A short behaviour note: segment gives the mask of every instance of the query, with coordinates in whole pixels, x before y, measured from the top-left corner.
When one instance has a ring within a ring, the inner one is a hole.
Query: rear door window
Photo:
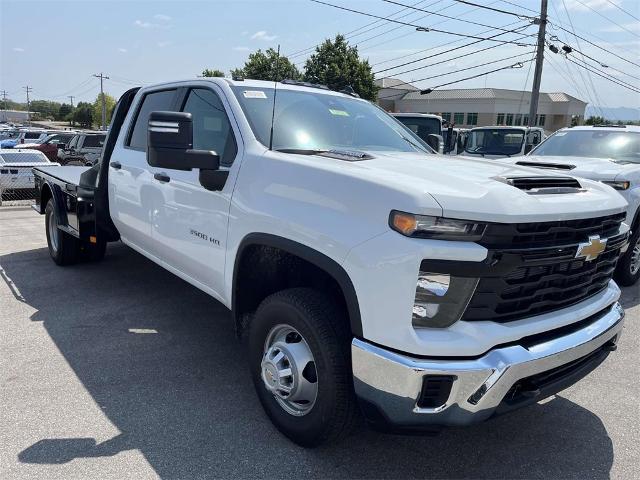
[[[130,148],[142,151],[146,151],[147,147],[147,137],[148,121],[150,113],[154,111],[169,111],[173,110],[176,90],[172,89],[148,93],[145,95],[140,104],[136,117],[134,125],[127,144]]]
[[[87,136],[86,136],[83,144],[83,148],[85,148],[98,147],[98,148],[102,147],[104,143],[105,137],[104,135],[89,135]]]

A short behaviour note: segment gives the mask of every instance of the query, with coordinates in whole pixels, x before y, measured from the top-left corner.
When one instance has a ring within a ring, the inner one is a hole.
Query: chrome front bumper
[[[415,358],[387,350],[358,339],[352,340],[352,361],[355,391],[363,403],[365,414],[375,411],[376,419],[397,427],[405,427],[465,425],[485,420],[504,407],[507,394],[512,394],[512,387],[521,380],[571,364],[602,350],[604,356],[613,349],[623,327],[624,310],[616,303],[599,313],[591,323],[580,323],[580,329],[560,330],[557,337],[538,339],[539,343],[521,342],[493,349],[479,358],[446,360]],[[442,405],[422,409],[418,403],[423,386],[424,376],[453,376],[453,383],[447,399]],[[533,401],[546,397],[544,390],[541,396],[529,393]]]

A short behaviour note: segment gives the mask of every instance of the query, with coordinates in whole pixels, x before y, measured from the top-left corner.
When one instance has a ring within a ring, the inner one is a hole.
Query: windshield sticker
[[[246,90],[244,91],[243,92],[243,96],[246,98],[252,98],[257,99],[255,98],[262,99],[266,99],[267,97],[265,93],[265,92],[257,90]]]
[[[350,116],[349,113],[343,110],[333,109],[329,109],[329,111],[332,115],[343,116]]]

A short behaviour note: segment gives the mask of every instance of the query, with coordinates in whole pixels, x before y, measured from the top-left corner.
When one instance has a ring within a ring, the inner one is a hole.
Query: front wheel
[[[267,414],[278,429],[291,440],[300,445],[310,447],[337,440],[350,432],[357,408],[353,390],[350,360],[350,337],[345,316],[331,299],[314,290],[302,288],[295,288],[275,293],[264,300],[258,309],[249,327],[249,358],[252,378],[259,398]]]
[[[618,283],[623,286],[629,286],[635,284],[640,278],[640,221],[636,221],[633,230],[632,234],[629,240],[629,246],[627,250],[620,258],[617,265],[615,278]]]

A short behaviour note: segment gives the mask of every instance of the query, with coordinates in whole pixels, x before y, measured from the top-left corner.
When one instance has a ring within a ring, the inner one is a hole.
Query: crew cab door
[[[239,134],[224,95],[216,85],[186,87],[182,92],[181,111],[191,113],[193,125],[193,150],[213,150],[220,156],[220,170],[227,172],[228,177],[218,191],[207,190],[200,184],[198,168],[187,171],[157,168],[155,181],[162,192],[163,203],[159,207],[152,225],[152,235],[160,250],[160,257],[172,268],[220,299],[224,291],[225,252],[230,204],[236,169],[231,168],[238,154]]]
[[[117,143],[111,155],[108,178],[109,188],[109,208],[112,220],[124,241],[143,253],[154,256],[158,256],[158,247],[153,242],[151,225],[158,210],[163,203],[161,185],[153,176],[154,172],[147,162],[146,152],[147,148],[147,129],[149,114],[153,111],[175,109],[177,88],[167,88],[155,91],[147,91],[135,104],[130,119],[126,121]]]

